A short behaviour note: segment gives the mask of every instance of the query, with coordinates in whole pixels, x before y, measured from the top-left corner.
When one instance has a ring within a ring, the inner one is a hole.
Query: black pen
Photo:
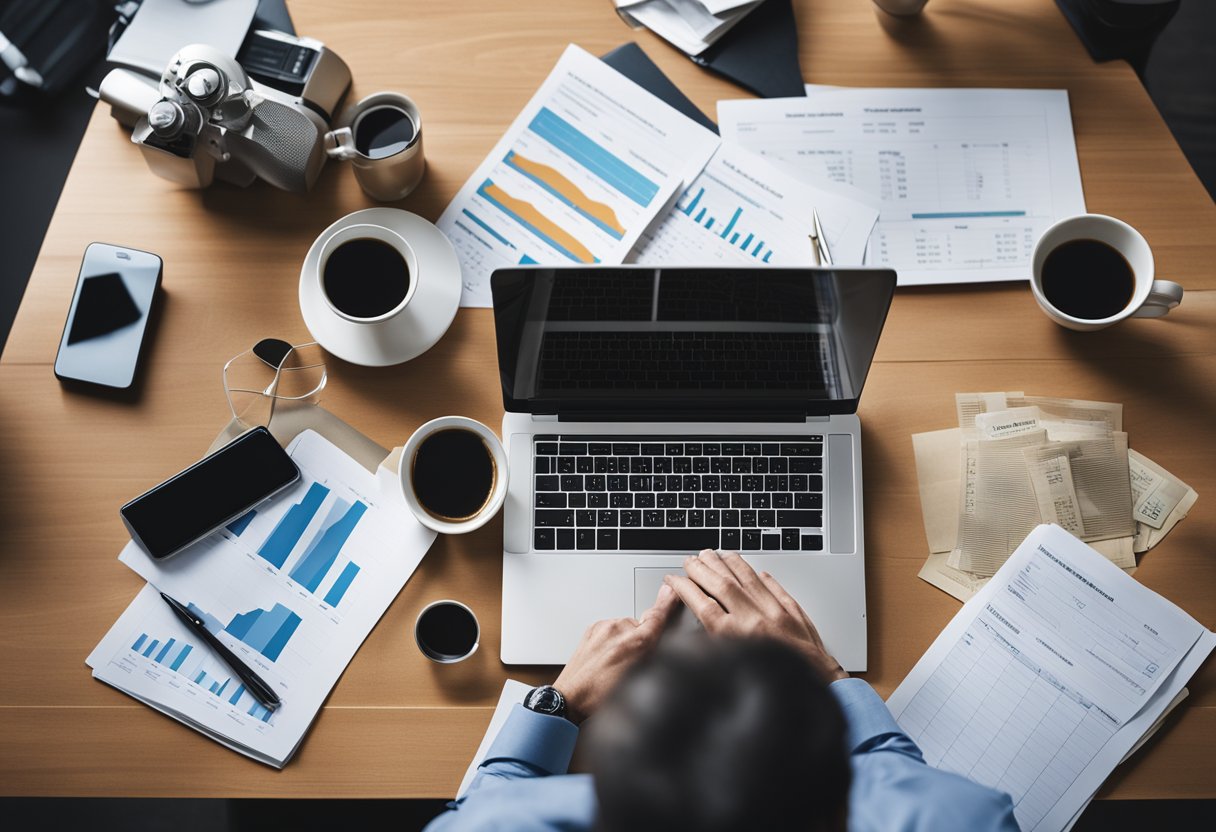
[[[270,711],[276,710],[281,705],[281,700],[267,683],[262,679],[212,633],[207,628],[203,620],[179,602],[164,592],[160,592],[161,596],[179,618],[207,643],[239,677],[251,695]]]

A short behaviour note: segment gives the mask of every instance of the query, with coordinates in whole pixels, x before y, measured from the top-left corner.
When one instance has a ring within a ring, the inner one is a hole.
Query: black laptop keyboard
[[[693,553],[705,548],[758,552],[815,552],[823,550],[824,444],[822,435],[791,437],[694,437],[676,441],[660,437],[545,436],[534,436],[534,549],[541,551],[672,551]]]
[[[636,332],[583,330],[547,332],[544,337],[539,365],[541,387],[546,390],[610,389],[719,390],[803,390],[820,385],[825,373],[820,334],[806,332],[742,333],[724,331]]]

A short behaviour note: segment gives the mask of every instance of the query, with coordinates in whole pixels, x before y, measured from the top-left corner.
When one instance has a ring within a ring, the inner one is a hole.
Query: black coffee
[[[1042,291],[1049,303],[1061,312],[1077,318],[1095,320],[1110,317],[1126,309],[1134,294],[1135,280],[1133,269],[1120,252],[1106,243],[1092,239],[1080,239],[1063,243],[1049,253],[1042,266]]]
[[[436,431],[424,439],[415,453],[412,471],[412,480],[414,492],[419,502],[427,512],[442,520],[453,521],[465,520],[477,514],[487,504],[495,485],[496,473],[494,460],[489,449],[480,436],[468,430],[453,428]]]
[[[343,313],[360,318],[374,318],[395,309],[405,298],[411,284],[411,276],[406,261],[394,247],[378,239],[358,238],[346,242],[334,249],[326,261],[323,276],[324,292],[332,304]]]
[[[378,159],[388,157],[405,149],[415,136],[415,128],[413,122],[407,113],[395,106],[381,106],[368,111],[359,118],[354,134],[355,146],[360,153],[372,159]]]
[[[416,629],[416,635],[419,646],[428,657],[442,661],[464,657],[474,648],[478,638],[478,629],[476,620],[470,612],[461,606],[450,603],[440,603],[427,610],[419,619]]]

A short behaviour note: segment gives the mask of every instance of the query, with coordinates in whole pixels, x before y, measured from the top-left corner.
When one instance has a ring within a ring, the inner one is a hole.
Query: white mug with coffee
[[[455,664],[470,657],[478,650],[480,638],[480,626],[475,614],[467,605],[455,600],[445,599],[429,603],[419,614],[415,623],[415,642],[421,652],[430,660],[442,664]]]
[[[398,475],[406,504],[422,525],[440,533],[463,534],[481,527],[495,515],[504,503],[507,489],[507,459],[502,444],[492,430],[475,420],[459,416],[446,416],[429,421],[416,430],[405,444],[398,462]]]
[[[423,153],[421,115],[415,103],[409,97],[393,92],[379,92],[364,98],[347,110],[338,121],[338,126],[324,137],[327,154],[332,158],[353,162],[357,181],[366,194],[376,200],[386,202],[402,199],[415,189],[425,173],[425,158]]]
[[[417,286],[418,261],[414,249],[404,237],[391,229],[380,225],[360,223],[346,226],[329,237],[322,246],[320,253],[320,268],[317,273],[322,297],[335,314],[353,323],[372,324],[386,321],[400,313],[410,301]]]
[[[1063,219],[1048,228],[1036,245],[1032,260],[1033,268],[1031,286],[1035,299],[1046,314],[1061,326],[1080,331],[1098,330],[1132,317],[1161,317],[1180,304],[1184,287],[1172,281],[1155,279],[1153,257],[1150,247],[1141,234],[1122,220],[1099,214],[1086,214]]]

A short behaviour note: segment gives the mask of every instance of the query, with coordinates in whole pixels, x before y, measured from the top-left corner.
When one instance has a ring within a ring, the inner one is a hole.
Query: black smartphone
[[[155,559],[167,558],[244,514],[247,510],[297,481],[301,474],[296,464],[265,427],[256,427],[203,459],[123,506],[120,514],[133,539]]]
[[[162,277],[163,265],[160,257],[152,253],[100,243],[92,243],[86,249],[53,369],[60,380],[74,380],[119,389],[131,388],[142,352],[149,319]]]

